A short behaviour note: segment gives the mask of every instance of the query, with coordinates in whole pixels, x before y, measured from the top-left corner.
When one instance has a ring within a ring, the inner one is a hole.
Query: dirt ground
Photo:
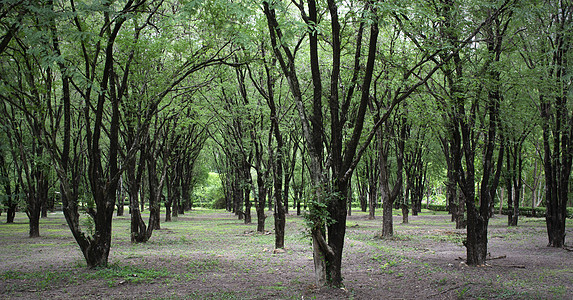
[[[244,224],[227,211],[195,210],[162,225],[147,244],[131,244],[129,238],[129,215],[116,218],[109,270],[87,270],[79,248],[73,239],[61,213],[53,213],[41,221],[41,238],[27,238],[27,217],[19,213],[16,224],[0,223],[0,299],[421,299],[573,299],[573,251],[548,247],[544,218],[522,218],[518,227],[507,228],[505,217],[497,216],[490,221],[488,249],[492,258],[485,267],[469,267],[464,264],[465,250],[462,244],[465,230],[455,230],[447,214],[425,211],[418,216],[410,216],[409,224],[402,224],[397,212],[394,221],[395,236],[392,240],[378,238],[381,228],[381,217],[368,221],[366,213],[354,212],[348,219],[343,265],[344,289],[319,288],[314,284],[312,250],[302,217],[290,214],[287,219],[286,253],[274,253],[273,219],[270,213],[265,225],[270,231],[265,234],[256,233],[256,224]],[[567,237],[573,236],[570,224]]]

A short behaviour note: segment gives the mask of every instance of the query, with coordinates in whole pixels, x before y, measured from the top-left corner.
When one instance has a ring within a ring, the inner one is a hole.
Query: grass
[[[75,268],[66,270],[44,270],[27,272],[10,270],[0,274],[0,279],[5,280],[11,280],[17,282],[12,288],[16,290],[22,289],[30,286],[38,290],[45,290],[52,287],[61,285],[80,284],[86,280],[102,280],[106,281],[108,286],[112,286],[118,283],[148,283],[159,278],[165,278],[172,277],[173,274],[164,269],[160,270],[146,269],[138,267],[125,265],[114,264],[106,268],[86,272],[85,267],[80,265]]]
[[[74,271],[58,271],[42,270],[40,271],[27,272],[17,271],[7,271],[1,274],[0,275],[0,279],[13,281],[17,282],[9,288],[12,290],[20,290],[32,288],[38,290],[44,290],[64,283],[69,284],[79,282]]]
[[[224,292],[210,293],[205,294],[196,292],[193,292],[184,296],[185,297],[179,296],[163,297],[151,298],[149,299],[158,300],[178,300],[180,299],[199,300],[207,299],[212,300],[227,300],[243,299],[240,293],[229,291]]]
[[[96,280],[101,279],[105,281],[109,287],[112,287],[119,284],[130,283],[140,284],[141,283],[149,283],[153,281],[165,279],[173,276],[173,274],[167,270],[162,268],[158,270],[154,269],[147,269],[135,266],[125,265],[120,265],[116,263],[106,268],[97,269],[91,273],[83,274],[83,279],[88,280]]]
[[[186,266],[186,270],[189,272],[197,273],[201,273],[207,271],[219,271],[220,269],[220,263],[218,260],[214,259],[208,259],[206,260],[191,260]]]
[[[79,250],[61,214],[52,214],[41,220],[40,231],[42,238],[27,239],[27,217],[23,214],[17,214],[17,224],[0,224],[0,257],[6,264],[3,271],[10,267],[10,259],[28,262],[29,266],[21,271],[8,270],[0,273],[0,279],[5,282],[5,292],[0,292],[0,297],[15,295],[18,291],[37,290],[42,291],[60,287],[68,289],[90,282],[112,289],[125,284],[139,285],[143,288],[153,283],[169,286],[206,285],[215,287],[217,282],[240,282],[238,291],[223,290],[191,291],[184,297],[174,294],[151,295],[142,298],[167,299],[235,299],[256,298],[259,293],[275,298],[301,298],[312,279],[313,268],[311,247],[302,217],[287,215],[286,254],[273,255],[274,235],[256,234],[256,219],[247,226],[232,214],[218,210],[198,209],[178,217],[177,221],[161,224],[162,230],[156,230],[148,244],[134,244],[130,243],[129,216],[116,217],[113,224],[113,236],[109,269],[86,270]],[[535,269],[537,277],[520,277],[523,271],[510,269],[497,278],[488,276],[482,278],[479,272],[502,272],[494,269],[463,271],[430,261],[436,253],[428,244],[454,245],[463,252],[461,241],[465,236],[464,231],[456,231],[445,212],[422,211],[422,217],[411,217],[408,224],[394,223],[395,237],[388,240],[374,238],[381,230],[381,211],[376,220],[367,220],[367,213],[354,210],[348,224],[344,256],[364,258],[353,265],[343,265],[343,272],[366,272],[388,276],[394,280],[416,280],[422,284],[428,284],[440,291],[451,291],[455,297],[492,298],[505,299],[538,297],[563,298],[572,290],[570,286],[556,279],[571,278],[572,268],[567,266],[560,269]],[[522,218],[518,228],[506,228],[506,218],[495,217],[490,222],[490,238],[516,243],[529,241],[531,234],[543,234],[544,221],[540,218]],[[57,251],[62,257],[58,264],[43,256],[49,251]],[[248,278],[255,280],[263,276],[270,279],[252,289]],[[266,221],[266,230],[273,230],[272,214]],[[292,264],[292,257],[300,257],[300,264]],[[361,294],[355,288],[349,297]],[[284,271],[297,276],[282,277]],[[354,278],[350,274],[346,282],[351,283]],[[384,284],[381,279],[377,288]]]

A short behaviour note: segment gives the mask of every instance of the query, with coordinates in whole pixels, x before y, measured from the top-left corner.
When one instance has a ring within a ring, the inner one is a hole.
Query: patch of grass
[[[219,261],[214,259],[208,259],[204,260],[191,260],[185,267],[187,271],[183,273],[176,276],[176,279],[182,279],[186,281],[196,280],[200,278],[205,279],[204,274],[211,272],[211,273],[220,271],[222,269],[219,265]]]
[[[536,298],[532,295],[528,295],[528,293],[524,291],[517,290],[509,288],[487,288],[479,291],[475,294],[469,293],[463,295],[466,297],[472,297],[478,299],[527,299]]]
[[[458,299],[464,299],[464,298],[466,294],[469,290],[469,287],[466,287],[456,290],[456,294]]]
[[[31,278],[29,274],[19,271],[15,271],[9,270],[0,275],[0,278],[3,280],[14,279],[22,280],[23,279],[27,279]]]
[[[41,270],[43,271],[27,272],[15,271],[9,270],[0,275],[1,280],[12,280],[27,281],[32,282],[34,287],[37,289],[44,290],[52,287],[64,282],[72,283],[77,281],[73,272],[51,271]],[[23,285],[29,285],[29,283],[24,282]]]
[[[190,300],[188,299],[195,300],[201,300],[205,299],[214,300],[227,300],[244,299],[244,297],[235,292],[229,291],[220,292],[205,294],[203,293],[193,292],[184,296],[185,297],[177,296],[151,298],[149,299],[158,300],[176,300],[183,299]]]
[[[219,263],[219,261],[214,259],[208,259],[206,260],[195,260],[188,263],[186,267],[189,272],[204,273],[202,272],[209,271],[216,271],[220,270]]]
[[[258,288],[260,289],[267,290],[271,290],[280,291],[288,289],[286,288],[288,287],[284,286],[282,282],[278,282],[274,284],[276,285],[266,286],[262,286]]]
[[[442,286],[447,284],[448,283],[448,279],[444,277],[445,278],[440,278],[442,279],[438,280],[436,284],[439,286]]]
[[[383,263],[380,267],[383,272],[389,274],[393,274],[395,270],[392,270],[393,267],[404,263],[404,261],[402,258],[390,257],[382,255],[375,255],[372,259],[380,263]],[[400,277],[404,275],[402,274],[401,273]]]
[[[447,242],[457,244],[459,245],[463,245],[463,241],[466,239],[465,235],[461,233],[451,232],[446,232],[443,234],[430,234],[426,235],[427,238],[435,241],[442,242]]]
[[[562,298],[566,296],[567,288],[561,285],[557,286],[553,286],[549,287],[549,292],[557,298]]]
[[[0,236],[5,235],[12,235],[15,233],[24,233],[28,232],[29,228],[29,226],[27,222],[26,223],[22,223],[18,222],[19,223],[2,223],[0,227]]]
[[[24,246],[28,247],[52,247],[56,245],[55,243],[31,243]]]
[[[86,276],[86,279],[106,279],[109,286],[113,286],[116,282],[123,283],[127,282],[134,283],[148,283],[160,278],[168,278],[174,275],[166,269],[155,270],[147,269],[127,265],[123,266],[116,264],[109,266],[111,267],[98,269],[94,272]]]

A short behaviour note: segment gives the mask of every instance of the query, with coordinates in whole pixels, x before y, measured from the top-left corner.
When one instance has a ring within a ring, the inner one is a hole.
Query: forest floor
[[[41,237],[32,239],[27,237],[28,228],[26,215],[19,212],[15,224],[0,223],[0,299],[7,299],[420,299],[573,299],[573,252],[548,247],[544,218],[521,218],[518,227],[506,227],[506,217],[496,216],[490,221],[488,250],[492,258],[484,267],[469,267],[464,264],[465,249],[462,243],[466,230],[456,230],[445,213],[424,211],[418,216],[410,216],[409,224],[403,224],[397,210],[394,221],[395,238],[379,239],[382,219],[368,220],[366,213],[354,211],[348,219],[343,262],[344,289],[317,288],[314,283],[312,250],[302,217],[291,214],[287,217],[286,253],[274,253],[273,217],[270,212],[265,224],[271,231],[265,234],[256,233],[256,222],[246,225],[226,211],[198,209],[161,224],[162,229],[155,232],[147,244],[131,244],[129,236],[129,214],[115,219],[109,269],[88,270],[61,212],[56,212],[41,220]],[[573,237],[573,230],[569,223],[567,237]]]

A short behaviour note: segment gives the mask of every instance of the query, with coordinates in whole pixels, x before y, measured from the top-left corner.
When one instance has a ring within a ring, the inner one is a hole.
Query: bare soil
[[[319,288],[314,284],[312,251],[302,217],[290,214],[287,219],[286,252],[275,254],[272,213],[265,223],[270,231],[264,234],[256,233],[256,223],[244,224],[232,214],[223,211],[195,210],[162,225],[147,244],[131,244],[129,237],[129,215],[116,217],[109,270],[87,270],[80,250],[69,231],[61,212],[53,213],[41,221],[41,238],[27,238],[28,225],[25,214],[19,214],[15,224],[0,223],[0,299],[421,299],[573,299],[573,251],[548,247],[544,218],[521,218],[519,227],[507,227],[505,217],[497,216],[490,221],[488,247],[491,257],[486,266],[471,267],[465,266],[464,230],[455,230],[447,214],[425,211],[418,216],[410,216],[409,224],[402,224],[397,211],[394,221],[395,236],[391,239],[380,239],[381,219],[368,220],[366,213],[355,212],[348,218],[343,267],[345,287],[341,289]],[[573,236],[569,225],[567,237]]]

